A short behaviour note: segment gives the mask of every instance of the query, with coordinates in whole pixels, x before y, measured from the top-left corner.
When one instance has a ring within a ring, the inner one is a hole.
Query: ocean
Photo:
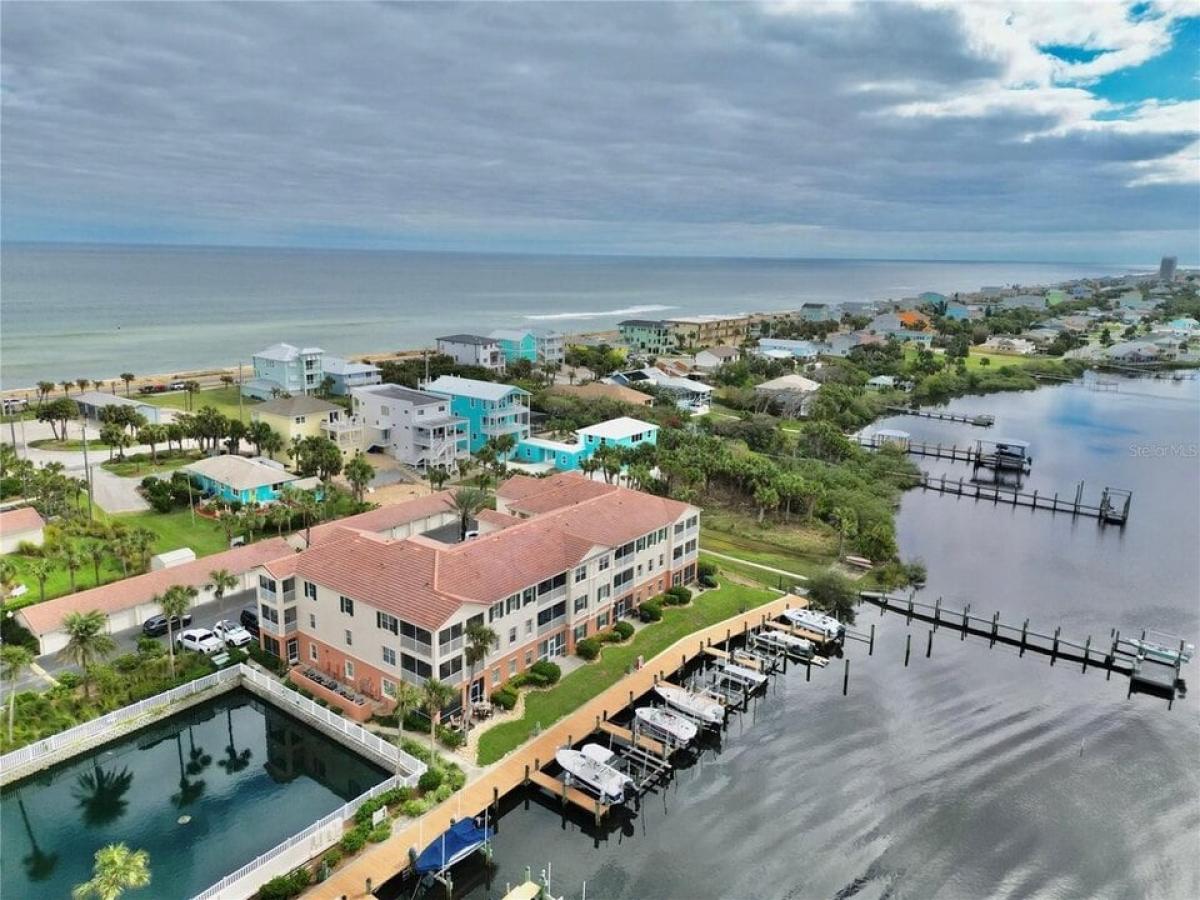
[[[437,335],[466,331],[486,333],[497,328],[535,327],[576,333],[612,329],[623,318],[746,312],[793,308],[806,301],[877,300],[915,295],[923,291],[971,291],[988,284],[1046,284],[1074,277],[1126,273],[1128,267],[1048,263],[527,256],[376,251],[202,248],[97,245],[3,245],[0,260],[0,387],[29,387],[39,380],[111,379],[128,370],[140,375],[165,374],[248,361],[253,352],[278,341],[319,346],[335,354],[381,353],[429,346]]]

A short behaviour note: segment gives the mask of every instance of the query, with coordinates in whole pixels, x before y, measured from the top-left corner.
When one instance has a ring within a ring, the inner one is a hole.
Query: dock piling
[[[962,614],[962,627],[960,633],[960,641],[964,640],[968,629],[969,617],[969,613],[971,606],[968,602],[964,608]]]
[[[929,658],[931,657],[933,637],[934,632],[932,628],[928,632],[927,648],[926,653],[926,657]]]
[[[1053,640],[1051,656],[1051,665],[1055,664],[1059,649],[1059,642],[1061,630],[1061,626],[1055,628]]]
[[[848,657],[844,659],[843,695],[845,697],[848,693],[848,685],[850,661]]]
[[[870,627],[870,634],[869,641],[868,656],[873,655],[873,650],[875,635],[875,625],[873,622]]]
[[[1086,673],[1090,655],[1090,647],[1092,640],[1091,635],[1088,635],[1085,642],[1083,658],[1082,671]]]
[[[994,647],[998,633],[999,623],[999,610],[993,616],[992,621],[991,636],[989,648]]]
[[[906,635],[906,641],[905,660],[904,664],[906,668],[909,663],[911,652],[911,632]]]
[[[1020,649],[1019,656],[1023,656],[1025,652],[1027,639],[1027,634],[1029,622],[1029,618],[1026,618],[1023,623],[1022,627]]]

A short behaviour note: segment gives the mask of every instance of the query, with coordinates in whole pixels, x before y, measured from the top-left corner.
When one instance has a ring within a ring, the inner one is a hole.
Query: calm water
[[[940,632],[925,659],[926,626],[915,626],[913,662],[904,668],[904,618],[864,608],[859,621],[879,629],[874,656],[852,643],[849,697],[842,697],[840,663],[806,681],[795,668],[694,767],[681,771],[664,793],[647,797],[636,820],[596,841],[590,827],[535,802],[504,815],[497,840],[497,884],[471,888],[468,898],[502,897],[504,881],[519,882],[524,867],[553,865],[555,892],[576,899],[586,879],[588,898],[798,900],[802,898],[1193,898],[1200,895],[1200,771],[1200,729],[1194,692],[1168,712],[1165,701],[1141,695],[1126,699],[1127,681],[1037,657]],[[1197,384],[1136,383],[1115,396],[1072,385],[1025,394],[962,399],[954,407],[996,413],[995,435],[1029,438],[1035,445],[1031,489],[1071,492],[1082,477],[1090,494],[1109,484],[1135,490],[1131,521],[1125,531],[1045,513],[1015,512],[929,494],[907,494],[899,519],[903,556],[923,556],[931,568],[926,597],[1021,621],[1081,637],[1150,626],[1200,638],[1198,535],[1200,396]],[[905,418],[885,424],[962,443],[987,432]],[[1194,689],[1200,676],[1195,662],[1184,671]]]
[[[90,754],[6,788],[0,798],[0,828],[4,834],[0,896],[6,898],[69,898],[72,887],[90,878],[93,852],[104,844],[121,841],[150,853],[152,885],[126,896],[144,898],[188,898],[385,778],[387,774],[327,738],[245,692],[234,692],[171,718]]]
[[[609,329],[623,318],[640,315],[721,313],[792,308],[803,302],[897,298],[925,291],[974,290],[985,284],[1046,283],[1083,275],[1119,274],[1127,270],[1112,266],[1061,264],[500,256],[422,253],[4,245],[0,262],[0,287],[3,296],[2,381],[5,387],[30,386],[39,379],[114,378],[124,371],[153,375],[248,360],[253,352],[276,341],[318,345],[335,353],[377,352],[426,346],[439,334],[531,326],[573,331]]]

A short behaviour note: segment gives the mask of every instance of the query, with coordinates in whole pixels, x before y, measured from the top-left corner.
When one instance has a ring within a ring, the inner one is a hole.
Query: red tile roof
[[[536,478],[520,475],[510,478],[498,488],[497,495],[511,510],[528,515],[535,515],[555,510],[601,496],[623,490],[617,486],[590,479],[578,473],[560,473],[546,478]]]
[[[34,507],[22,507],[20,508],[0,512],[0,533],[14,533],[35,530],[44,527],[45,521]]]
[[[490,509],[483,509],[475,517],[479,523],[489,526],[492,531],[500,530],[519,523],[524,520],[518,517],[513,516]]]
[[[262,541],[201,558],[189,563],[143,574],[27,607],[16,613],[32,632],[41,635],[57,630],[69,613],[96,610],[109,614],[137,606],[160,594],[172,585],[180,584],[200,587],[209,581],[209,573],[217,569],[225,569],[237,576],[271,561],[295,555],[295,551],[280,537]]]
[[[333,536],[342,528],[350,528],[362,531],[380,533],[439,513],[452,511],[452,491],[442,491],[437,493],[382,507],[313,527],[311,531],[312,542],[314,546]]]

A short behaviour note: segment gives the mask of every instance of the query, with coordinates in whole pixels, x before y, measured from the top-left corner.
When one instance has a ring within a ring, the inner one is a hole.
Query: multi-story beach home
[[[562,471],[575,471],[602,446],[613,446],[629,449],[645,444],[655,445],[659,427],[654,424],[628,417],[622,417],[578,429],[571,440],[559,441],[533,436],[521,440],[513,457],[515,462],[538,466],[549,466]]]
[[[398,461],[422,469],[433,467],[450,468],[460,459],[468,455],[466,428],[467,420],[451,413],[451,401],[446,395],[429,393],[393,384],[382,384],[352,389],[352,402],[355,416],[364,426],[367,447],[382,449]]]
[[[464,431],[459,442],[465,445],[468,452],[475,453],[491,438],[510,434],[517,442],[530,436],[529,393],[519,387],[452,376],[442,376],[422,386],[425,391],[444,396],[450,400],[450,412],[465,421]]]
[[[676,343],[667,322],[653,320],[631,319],[620,322],[618,326],[623,344],[631,351],[654,356],[672,352],[676,349]]]
[[[480,367],[496,373],[503,373],[505,369],[505,356],[498,341],[491,337],[469,334],[456,334],[436,338],[437,353],[449,356],[460,365]]]
[[[354,362],[340,357],[326,356],[323,361],[324,374],[332,380],[331,393],[338,396],[348,396],[353,388],[374,385],[382,382],[381,370],[376,366],[363,362]]]
[[[666,323],[676,345],[680,348],[699,348],[723,344],[738,345],[749,334],[750,318],[746,315],[705,315],[693,317],[686,317],[667,319]]]
[[[340,406],[313,396],[295,395],[248,406],[251,422],[264,422],[283,439],[283,447],[269,456],[276,461],[286,463],[289,459],[287,451],[294,440],[315,436],[329,437],[337,443],[345,456],[351,456],[362,448],[362,434],[359,428],[356,441],[351,416]]]
[[[530,330],[496,330],[491,333],[490,337],[498,342],[508,365],[522,359],[541,366],[559,365],[563,363],[565,351],[564,335],[558,332],[537,332]]]
[[[671,586],[695,580],[700,511],[692,505],[566,474],[541,479],[516,475],[497,490],[497,509],[479,514],[479,536],[461,543],[447,543],[424,534],[394,541],[349,527],[339,527],[304,551],[260,566],[257,592],[262,644],[267,651],[298,663],[289,677],[362,719],[381,706],[387,708],[401,681],[419,686],[433,676],[458,688],[459,696],[445,713],[467,700],[483,701],[490,692],[537,661],[571,653],[577,641],[610,627],[618,617],[632,613],[644,600]],[[487,624],[500,639],[473,673],[464,658],[468,628],[474,623]],[[369,701],[363,709],[303,673],[312,668]]]
[[[315,347],[301,348],[285,343],[277,343],[252,355],[253,377],[242,385],[243,396],[261,399],[268,399],[285,394],[295,395],[313,393],[320,389],[324,376],[323,362],[324,350]]]

